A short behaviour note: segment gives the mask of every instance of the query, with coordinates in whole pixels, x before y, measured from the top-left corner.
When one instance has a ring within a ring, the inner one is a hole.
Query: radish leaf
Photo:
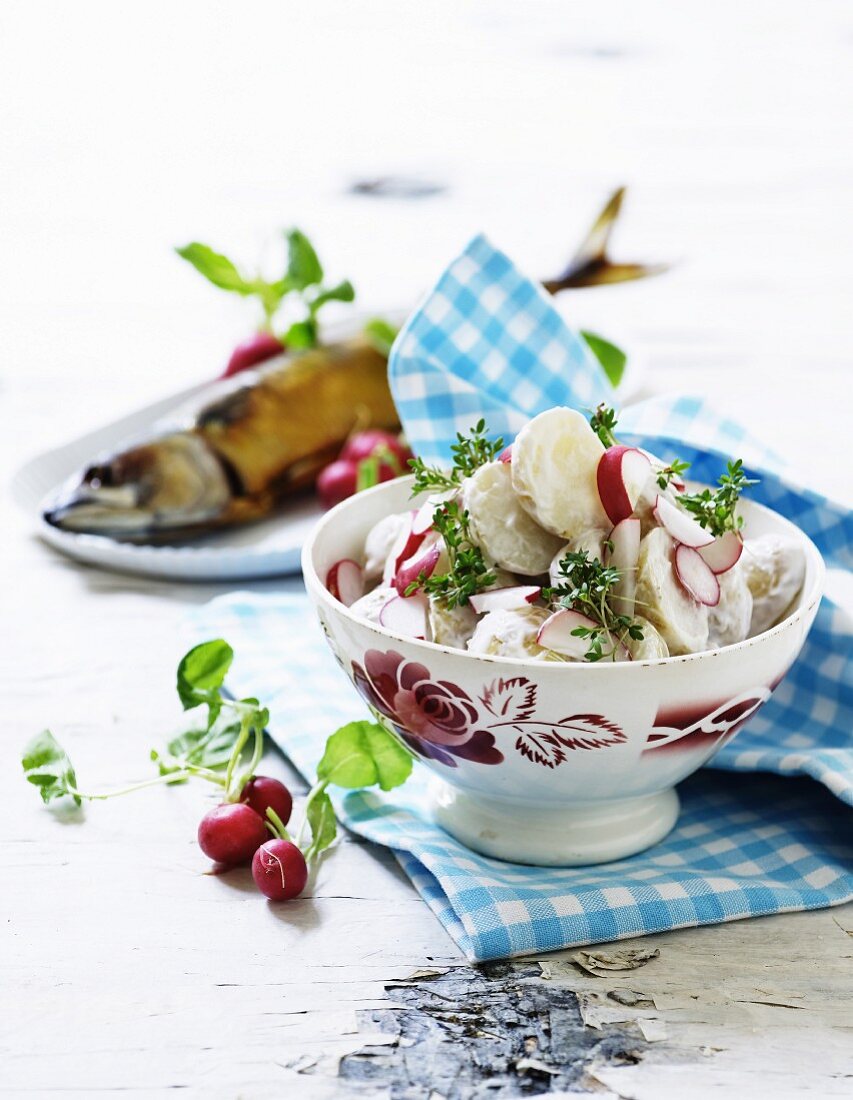
[[[367,322],[364,327],[364,333],[367,339],[378,352],[387,358],[398,333],[399,329],[383,319],[376,318]]]
[[[307,237],[300,230],[293,228],[286,233],[288,245],[288,266],[287,275],[292,286],[301,290],[309,286],[318,284],[322,281],[324,272],[316,252]]]
[[[82,801],[76,792],[77,779],[75,771],[68,755],[49,730],[44,730],[29,742],[23,751],[22,762],[27,781],[38,787],[40,795],[45,803],[69,795],[78,806]]]
[[[628,355],[623,350],[597,334],[581,329],[580,334],[598,361],[605,375],[613,386],[617,388],[623,377]]]
[[[318,792],[308,804],[306,814],[312,833],[312,839],[310,848],[311,854],[317,854],[327,848],[334,840],[337,833],[337,825],[331,801],[328,794],[324,790]]]
[[[221,708],[220,690],[233,659],[233,650],[223,639],[216,639],[199,645],[190,650],[180,662],[177,675],[177,692],[185,710],[205,704],[209,707],[208,728],[212,726]]]
[[[193,242],[176,250],[178,254],[189,262],[209,281],[219,288],[246,296],[256,293],[257,286],[254,282],[244,279],[232,261],[222,254],[218,253],[208,246],[199,242]]]
[[[352,789],[378,785],[386,791],[405,782],[412,770],[412,758],[382,726],[366,721],[359,721],[346,724],[329,737],[323,757],[317,769],[318,778],[324,783]]]

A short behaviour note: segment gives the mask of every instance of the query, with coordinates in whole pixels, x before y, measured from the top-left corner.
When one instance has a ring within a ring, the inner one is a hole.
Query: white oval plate
[[[299,573],[302,544],[323,510],[314,496],[304,496],[268,519],[223,530],[184,545],[137,545],[118,542],[103,536],[66,532],[53,527],[42,518],[45,502],[55,494],[60,486],[100,454],[116,449],[130,439],[143,437],[170,414],[203,395],[213,383],[205,383],[174,394],[61,446],[36,456],[16,472],[11,486],[14,499],[32,518],[42,539],[75,560],[110,570],[171,580],[208,581],[251,580]],[[629,355],[624,380],[618,391],[623,401],[637,390],[644,363],[635,355]],[[345,339],[363,326],[365,316],[328,329],[331,339]],[[406,316],[401,310],[383,314],[393,323],[401,325]]]

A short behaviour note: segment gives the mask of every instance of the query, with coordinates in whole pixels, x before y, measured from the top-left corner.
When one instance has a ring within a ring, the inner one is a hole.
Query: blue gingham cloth
[[[513,866],[472,853],[431,822],[426,805],[426,773],[419,764],[407,785],[387,794],[371,791],[336,795],[336,810],[349,828],[392,849],[413,883],[470,960],[483,960],[622,938],[681,927],[843,903],[853,897],[853,625],[842,610],[824,599],[802,654],[767,704],[707,768],[681,785],[682,813],[675,830],[659,845],[632,858],[593,868],[551,869]],[[454,438],[484,416],[492,433],[510,440],[530,417],[558,403],[586,410],[615,396],[582,340],[567,326],[544,293],[480,236],[451,264],[398,336],[389,365],[391,385],[409,440],[425,460],[445,462]],[[220,598],[193,614],[193,639],[224,635],[237,652],[230,686],[269,703],[271,735],[306,776],[313,774],[329,732],[367,711],[353,689],[348,692],[304,597],[237,594]],[[742,456],[749,471],[762,479],[749,495],[788,516],[813,538],[831,567],[851,568],[853,521],[848,510],[803,488],[781,460],[748,436],[742,427],[692,398],[667,396],[627,408],[620,417],[619,438],[646,443],[663,458],[685,457],[696,479],[714,482],[731,455]]]

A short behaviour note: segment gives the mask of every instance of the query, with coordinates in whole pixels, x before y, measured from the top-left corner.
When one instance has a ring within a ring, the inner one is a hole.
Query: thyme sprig
[[[451,448],[453,463],[449,472],[438,467],[425,464],[421,458],[415,458],[408,462],[415,475],[412,495],[427,491],[445,491],[458,487],[463,479],[471,475],[481,466],[494,460],[504,447],[504,442],[502,438],[492,441],[487,438],[487,430],[485,420],[481,418],[466,437],[457,432],[457,441]]]
[[[590,425],[606,449],[618,444],[614,432],[617,422],[617,416],[614,409],[601,402],[589,419]]]
[[[749,478],[744,471],[742,459],[727,463],[727,471],[719,477],[719,486],[716,490],[706,489],[694,494],[683,493],[678,496],[679,503],[696,518],[697,522],[718,538],[728,531],[738,532],[743,524],[743,518],[737,514],[737,504],[743,490],[747,487],[758,483],[756,479]]]
[[[690,463],[677,459],[668,465],[658,469],[656,473],[656,480],[658,485],[661,490],[665,490],[673,480],[680,479],[682,474],[686,472],[690,467]]]
[[[456,501],[449,501],[437,507],[433,519],[433,525],[444,541],[449,561],[449,571],[443,574],[427,576],[423,573],[406,590],[407,596],[419,588],[437,598],[449,609],[468,604],[470,597],[494,584],[497,578],[486,563],[480,549],[471,542],[468,512],[462,509]]]
[[[568,552],[558,563],[559,572],[565,582],[543,590],[543,596],[548,602],[555,601],[562,607],[582,613],[599,625],[592,627],[577,627],[571,633],[588,641],[589,647],[584,656],[586,661],[595,662],[607,658],[615,660],[620,649],[628,638],[638,641],[643,639],[643,629],[637,621],[625,615],[616,613],[612,606],[613,591],[621,576],[619,569],[605,565],[598,559],[590,556],[588,552]]]

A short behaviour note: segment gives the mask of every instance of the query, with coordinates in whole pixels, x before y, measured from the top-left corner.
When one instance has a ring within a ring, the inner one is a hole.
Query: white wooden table
[[[244,307],[207,289],[169,251],[194,236],[252,258],[275,227],[297,222],[313,235],[333,275],[350,275],[368,309],[408,304],[471,233],[482,228],[533,272],[552,275],[608,189],[624,181],[632,188],[618,250],[627,258],[683,260],[667,278],[565,299],[572,316],[605,332],[627,333],[648,359],[647,390],[687,389],[715,396],[830,493],[850,499],[851,345],[853,26],[846,4],[630,4],[396,3],[212,4],[9,3],[0,11],[0,397],[3,468],[163,393],[211,375],[252,322]],[[427,1095],[399,1084],[419,1044],[379,1029],[400,1018],[401,991],[384,987],[422,968],[460,967],[458,951],[386,852],[349,840],[323,865],[313,896],[281,908],[262,903],[245,872],[214,879],[195,845],[199,792],[163,789],[87,809],[82,823],[48,813],[18,772],[21,742],[46,725],[67,745],[88,787],[145,776],[148,751],[176,721],[172,681],[185,609],[216,595],[217,587],[158,584],[88,570],[61,559],[34,539],[25,518],[8,508],[2,523],[2,658],[5,716],[2,740],[0,1094],[159,1096],[176,1087],[200,1096]],[[837,909],[654,936],[661,958],[610,986],[556,958],[540,974],[526,961],[511,977],[540,998],[568,989],[584,1049],[573,1087],[616,1097],[849,1095],[851,910]],[[666,1035],[646,1045],[636,1023],[613,1022],[612,986],[642,991]],[[355,179],[413,177],[445,188],[420,200],[362,198],[347,192]],[[549,1076],[520,1068],[517,1086],[542,1092]],[[607,1054],[613,1037],[636,1037],[637,1056]],[[444,1094],[480,1095],[461,1075]],[[388,1048],[359,1058],[338,1060],[377,1041]],[[452,969],[435,981],[469,981],[470,971]],[[263,769],[286,776],[285,762],[271,755]],[[352,1082],[378,1066],[370,1085]]]

